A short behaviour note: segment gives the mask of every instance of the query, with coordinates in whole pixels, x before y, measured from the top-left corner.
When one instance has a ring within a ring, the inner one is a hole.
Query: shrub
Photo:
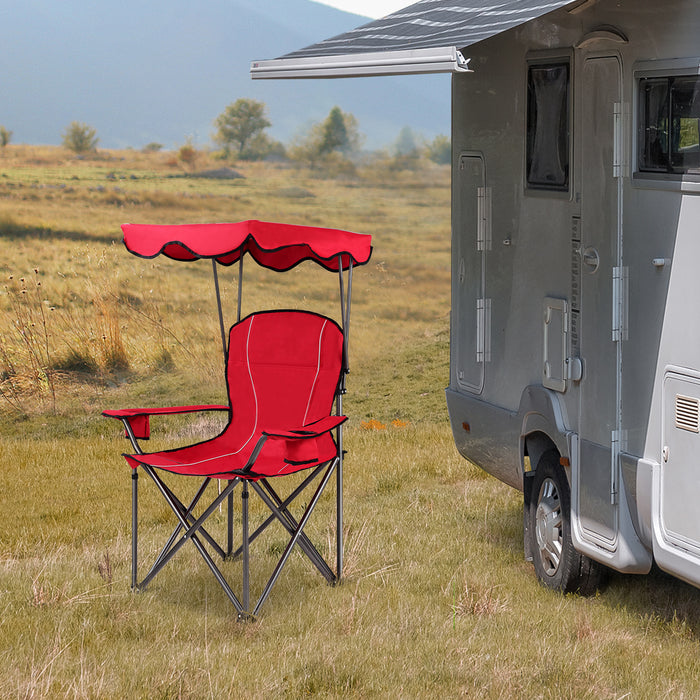
[[[99,366],[95,359],[86,348],[70,348],[66,355],[56,360],[52,363],[52,369],[67,372],[72,372],[93,375],[99,373]]]
[[[8,130],[2,125],[0,125],[0,147],[4,148],[8,145],[11,139],[13,132]]]
[[[95,151],[98,141],[95,128],[81,122],[74,121],[67,127],[63,136],[62,143],[67,149],[79,154]]]
[[[426,153],[428,158],[432,161],[438,164],[449,164],[451,161],[451,142],[449,137],[441,134],[435,137],[433,141],[426,145]]]
[[[190,139],[188,139],[185,144],[178,149],[177,157],[179,162],[190,169],[194,169],[199,155],[198,152],[192,143]]]

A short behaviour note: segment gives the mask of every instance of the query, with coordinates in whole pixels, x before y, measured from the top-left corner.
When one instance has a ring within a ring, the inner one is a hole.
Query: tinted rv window
[[[700,174],[700,76],[680,76],[676,77],[640,79],[639,150],[639,169],[646,172],[683,173]]]
[[[526,177],[528,187],[536,189],[546,189],[567,192],[569,184],[569,66],[567,61],[553,64],[540,64],[530,65],[528,71],[528,91]]]

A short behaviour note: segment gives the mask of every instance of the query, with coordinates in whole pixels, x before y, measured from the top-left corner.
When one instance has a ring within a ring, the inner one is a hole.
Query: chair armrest
[[[303,440],[318,437],[329,432],[343,423],[347,420],[347,416],[328,416],[309,424],[287,429],[273,429],[263,430],[245,466],[233,473],[244,475],[255,475],[254,468],[256,461],[264,446],[268,440],[291,440],[290,449],[296,442],[296,447],[303,448]],[[307,464],[306,458],[303,462],[295,462],[288,460],[289,464]],[[256,475],[260,478],[263,473]]]
[[[182,406],[154,408],[109,409],[102,412],[103,416],[122,420],[125,425],[129,425],[136,439],[148,439],[150,436],[150,427],[149,416],[154,415],[179,414],[215,410],[229,410],[229,406],[219,405],[197,405],[193,406]]]
[[[310,424],[302,426],[280,430],[273,429],[267,430],[263,430],[263,435],[269,438],[276,439],[306,439],[319,436],[332,430],[343,423],[347,420],[347,416],[328,416]]]

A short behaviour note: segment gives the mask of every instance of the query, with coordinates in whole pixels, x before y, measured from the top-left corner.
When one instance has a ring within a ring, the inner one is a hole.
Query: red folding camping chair
[[[257,615],[296,545],[331,584],[341,579],[343,561],[343,510],[342,467],[343,463],[342,402],[348,365],[348,337],[353,267],[367,262],[371,254],[371,236],[330,229],[248,221],[234,224],[204,224],[180,226],[123,225],[124,243],[133,254],[148,258],[161,254],[180,261],[211,258],[225,355],[229,406],[212,405],[106,410],[103,415],[121,420],[134,451],[124,455],[132,470],[132,589],[143,590],[187,541],[191,540],[242,618]],[[242,265],[245,252],[264,267],[284,272],[304,260],[313,260],[326,269],[339,272],[341,322],[304,310],[260,311],[241,319]],[[150,436],[150,416],[213,410],[228,410],[228,423],[218,436],[181,448],[145,454],[138,442]],[[178,523],[143,580],[138,581],[138,468],[150,477],[174,514]],[[279,522],[291,537],[254,607],[250,606],[250,545],[272,522]],[[303,530],[334,471],[336,475],[336,564],[335,573]],[[232,326],[226,342],[216,263],[229,265],[239,261],[237,322]],[[223,559],[242,557],[242,599],[238,598],[213,559],[212,552]],[[187,505],[164,480],[159,472],[201,478],[201,484]],[[227,501],[227,544],[223,547],[205,527],[206,522]],[[251,489],[271,512],[255,531],[250,534],[248,500]],[[233,490],[241,485],[241,546],[233,552]],[[283,499],[271,485],[271,480],[304,471],[309,473]],[[300,516],[292,514],[292,503],[315,482],[317,488]],[[213,481],[221,485],[214,498],[204,507],[204,496]]]

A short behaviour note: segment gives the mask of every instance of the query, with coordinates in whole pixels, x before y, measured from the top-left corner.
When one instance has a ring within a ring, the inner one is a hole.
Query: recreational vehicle
[[[423,0],[390,16],[279,59],[252,63],[252,77],[331,77],[431,72],[452,72],[452,304],[450,376],[446,396],[455,442],[462,456],[524,493],[524,547],[541,581],[558,590],[593,591],[606,567],[629,573],[648,573],[654,560],[660,568],[694,585],[700,585],[700,316],[693,306],[700,301],[700,2],[692,0],[588,0],[573,2],[513,0]]]

